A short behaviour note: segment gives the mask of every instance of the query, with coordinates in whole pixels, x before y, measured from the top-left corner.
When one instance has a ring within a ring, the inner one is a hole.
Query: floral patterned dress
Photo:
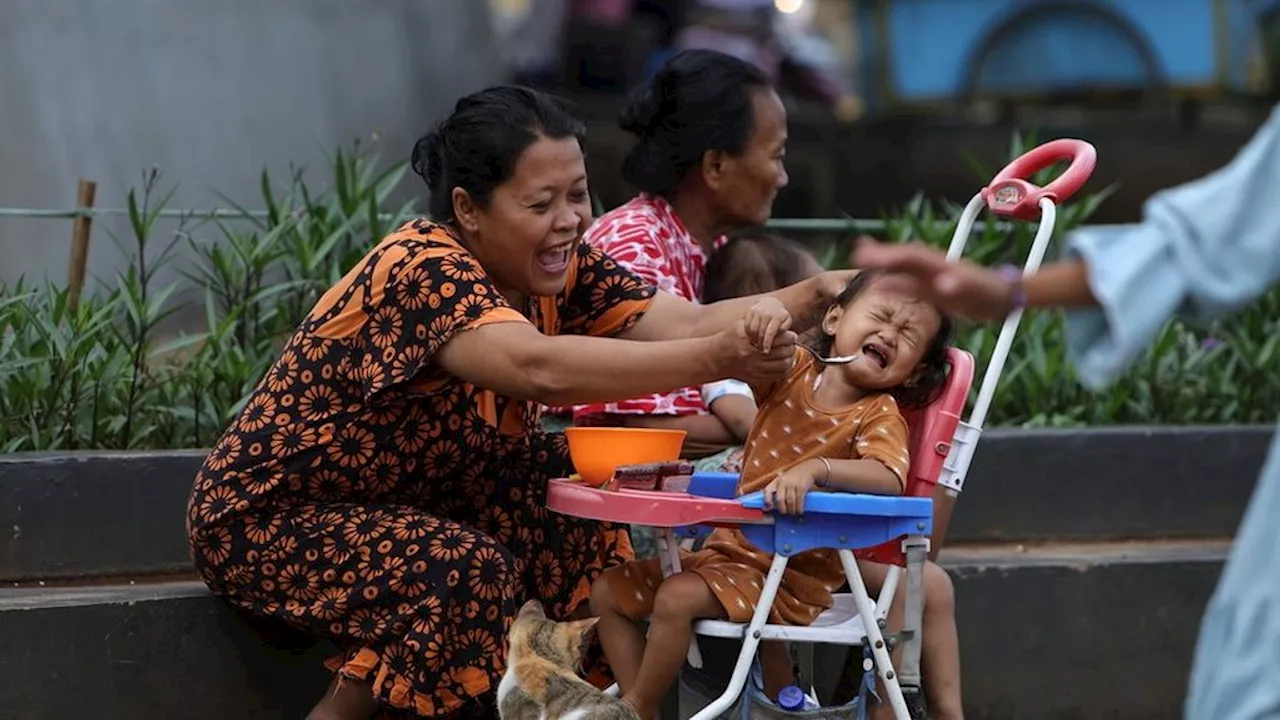
[[[345,651],[330,666],[345,677],[366,679],[386,706],[423,717],[460,713],[492,716],[491,696],[504,669],[503,646],[507,627],[526,597],[540,597],[554,616],[566,617],[584,600],[601,569],[632,558],[626,530],[557,515],[545,509],[546,480],[572,472],[563,436],[539,430],[539,407],[465,383],[431,362],[437,350],[458,332],[496,322],[532,323],[546,334],[616,335],[631,326],[647,309],[656,290],[584,242],[563,294],[534,300],[518,311],[499,294],[478,262],[446,227],[417,219],[386,238],[319,301],[200,469],[190,498],[187,523],[193,561],[209,587],[239,609],[335,640]]]
[[[707,253],[686,228],[668,201],[661,197],[642,193],[633,199],[601,216],[587,230],[584,241],[599,248],[636,276],[666,292],[693,303],[700,303],[706,279]],[[576,406],[571,413],[576,424],[608,424],[607,415],[659,415],[680,416],[704,414],[708,412],[697,387],[686,387],[667,392],[613,402]],[[726,240],[722,238],[715,243],[717,248]]]

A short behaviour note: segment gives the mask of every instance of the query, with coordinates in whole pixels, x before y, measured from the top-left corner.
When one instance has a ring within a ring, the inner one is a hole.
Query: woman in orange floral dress
[[[750,380],[781,377],[791,364],[794,335],[786,332],[768,353],[753,347],[741,319],[757,297],[699,307],[655,290],[580,241],[591,214],[580,142],[582,126],[548,97],[527,89],[502,86],[462,98],[448,119],[415,146],[413,164],[430,189],[431,220],[412,221],[379,243],[310,312],[198,473],[189,505],[188,530],[193,559],[208,586],[240,610],[334,640],[343,648],[333,684],[309,718],[368,718],[381,709],[422,717],[452,715],[495,716],[492,695],[502,674],[505,630],[526,597],[540,598],[554,617],[578,612],[601,569],[631,558],[624,529],[555,515],[544,508],[546,481],[572,472],[562,437],[538,430],[538,407],[613,400],[735,376]],[[826,304],[848,277],[832,273],[774,294],[797,319]]]

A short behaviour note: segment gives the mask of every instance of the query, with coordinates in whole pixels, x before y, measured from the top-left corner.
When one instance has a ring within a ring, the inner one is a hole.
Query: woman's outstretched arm
[[[706,305],[692,303],[667,293],[659,292],[655,297],[652,305],[642,318],[623,335],[631,340],[665,340],[704,337],[722,332],[742,317],[764,296],[776,298],[792,316],[791,329],[799,333],[814,325],[820,316],[854,276],[857,271],[829,271],[803,281],[767,294],[728,299]]]
[[[456,334],[436,352],[435,361],[443,369],[469,383],[492,390],[506,396],[554,405],[585,404],[661,392],[733,376],[746,379],[782,377],[791,368],[796,335],[787,332],[767,353],[756,348],[740,320],[717,335],[672,341],[648,342],[575,335],[546,336],[530,324],[518,322],[492,323]]]

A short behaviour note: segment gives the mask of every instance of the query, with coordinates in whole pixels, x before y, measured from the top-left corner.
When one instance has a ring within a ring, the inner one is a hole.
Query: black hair
[[[713,254],[707,265],[703,301],[707,304],[727,299],[769,292],[801,282],[811,276],[806,270],[806,259],[818,262],[810,249],[802,244],[786,238],[752,229],[731,236],[727,243]]]
[[[939,318],[939,328],[931,340],[922,358],[923,371],[911,385],[902,385],[890,391],[901,408],[907,410],[923,408],[937,399],[945,386],[948,370],[946,354],[954,339],[955,323],[951,316],[936,308]],[[856,299],[878,278],[883,277],[886,273],[880,270],[860,270],[837,297],[830,307],[846,307]],[[818,335],[813,348],[822,356],[830,356],[833,348],[834,336],[823,331],[819,324]]]
[[[452,193],[455,186],[464,189],[479,208],[486,208],[495,188],[510,179],[520,155],[541,136],[557,140],[573,137],[583,141],[585,125],[568,112],[561,101],[547,94],[522,86],[496,86],[465,96],[458,100],[451,114],[415,143],[411,156],[411,166],[427,185],[429,192],[428,212],[432,219],[441,222],[455,222]]]
[[[653,78],[635,91],[619,119],[621,128],[637,136],[638,141],[623,161],[623,178],[640,191],[668,198],[688,172],[699,165],[707,152],[717,149],[736,156],[746,149],[755,127],[753,92],[772,86],[767,76],[758,67],[730,55],[710,50],[688,50],[675,55],[660,68]]]

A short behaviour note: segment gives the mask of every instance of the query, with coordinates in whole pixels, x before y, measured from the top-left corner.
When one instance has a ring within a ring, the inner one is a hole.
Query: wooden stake
[[[70,262],[68,276],[68,304],[73,311],[78,305],[85,281],[88,251],[92,224],[92,215],[80,214],[74,219]],[[80,179],[77,188],[77,211],[94,207],[96,192],[96,182]]]

